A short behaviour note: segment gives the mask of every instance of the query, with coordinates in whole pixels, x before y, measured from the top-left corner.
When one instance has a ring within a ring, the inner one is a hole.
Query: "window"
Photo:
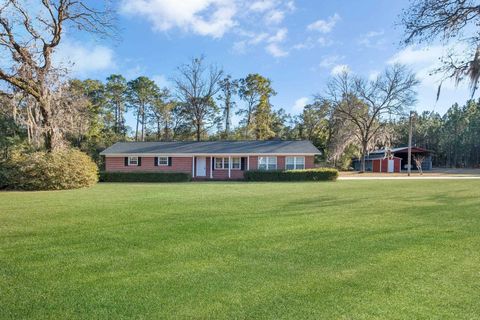
[[[158,166],[168,166],[168,157],[162,156],[163,157],[158,157]]]
[[[236,170],[240,169],[241,165],[241,161],[240,158],[232,158],[232,169],[238,169]]]
[[[276,170],[277,168],[277,158],[275,157],[259,157],[258,160],[258,169],[261,170]]]
[[[228,169],[229,167],[229,159],[228,157],[224,157],[222,158],[216,157],[215,160],[215,169]],[[241,162],[240,158],[236,157],[232,158],[232,165],[231,169],[235,170],[239,170],[241,166]]]
[[[305,169],[305,158],[303,157],[286,157],[286,169],[289,170],[298,170]]]
[[[138,157],[128,157],[128,165],[131,166],[138,166]]]
[[[223,169],[223,158],[215,158],[215,169]]]

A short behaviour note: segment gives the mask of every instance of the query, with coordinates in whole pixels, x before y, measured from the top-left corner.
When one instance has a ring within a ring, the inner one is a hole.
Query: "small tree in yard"
[[[332,113],[341,120],[353,126],[355,130],[351,133],[356,137],[361,149],[362,160],[361,171],[365,172],[365,158],[372,144],[386,139],[388,134],[386,117],[396,116],[404,114],[405,110],[415,102],[415,87],[418,83],[413,74],[408,71],[404,66],[395,65],[371,82],[359,77],[353,77],[348,72],[344,72],[331,80],[328,85],[327,98],[333,109]]]
[[[422,164],[425,159],[425,156],[418,154],[413,156],[413,159],[416,165],[417,169],[421,175],[423,175]]]

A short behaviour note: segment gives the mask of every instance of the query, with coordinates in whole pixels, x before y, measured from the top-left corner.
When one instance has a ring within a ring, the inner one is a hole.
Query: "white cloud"
[[[288,31],[288,29],[284,28],[277,30],[277,32],[268,39],[268,42],[272,43],[276,43],[284,41],[287,35]]]
[[[274,57],[280,58],[278,57],[284,57],[288,55],[288,52],[281,48],[279,46],[277,43],[271,43],[267,45],[265,49],[269,53]]]
[[[291,0],[259,0],[253,1],[238,0],[121,0],[120,13],[145,19],[150,22],[156,31],[166,31],[179,29],[189,33],[216,38],[220,38],[230,31],[235,37],[232,46],[232,52],[243,54],[250,50],[252,46],[263,46],[267,52],[276,57],[287,56],[289,52],[282,43],[286,40],[287,28],[281,26],[285,16],[295,10],[295,2]]]
[[[57,66],[61,66],[69,68],[75,76],[87,76],[92,73],[105,70],[111,69],[115,67],[114,56],[113,50],[107,47],[101,45],[87,44],[67,40],[61,44],[54,55],[54,64]]]
[[[409,65],[423,64],[425,63],[430,64],[438,62],[439,57],[441,57],[445,52],[445,48],[441,46],[434,46],[423,48],[415,48],[410,46],[398,52],[386,62],[389,64],[393,64],[397,63]]]
[[[342,56],[336,55],[331,55],[329,56],[324,56],[320,62],[319,66],[323,68],[330,68],[333,66],[338,65],[340,61],[341,61],[346,57]]]
[[[268,53],[277,58],[286,56],[290,53],[284,49],[280,48],[280,43],[284,41],[286,38],[288,31],[288,29],[284,28],[280,28],[276,33],[272,35],[266,40],[268,44],[265,48]]]
[[[341,20],[341,16],[336,13],[334,15],[325,20],[321,20],[321,19],[314,22],[307,26],[307,30],[312,31],[317,31],[321,33],[330,33],[333,29],[337,22]]]
[[[266,24],[271,25],[278,24],[282,22],[285,16],[285,14],[283,11],[279,10],[272,10],[265,15],[265,20]]]
[[[281,44],[286,40],[288,32],[288,28],[281,28],[272,34],[266,33],[265,32],[259,33],[242,32],[242,35],[248,39],[235,42],[232,49],[234,53],[241,54],[245,54],[250,47],[262,44],[265,48],[266,52],[276,58],[288,56],[289,52],[281,47]]]
[[[143,17],[150,21],[153,25],[154,30],[161,31],[167,31],[173,28],[179,28],[185,31],[191,31],[197,34],[216,38],[220,38],[236,24],[234,18],[237,12],[237,7],[234,0],[130,0],[123,0],[120,7],[120,11],[124,14]]]
[[[331,75],[334,76],[339,75],[345,72],[349,72],[351,71],[348,65],[344,64],[337,64],[339,65],[335,65],[331,70]]]
[[[240,54],[245,54],[247,51],[247,41],[241,40],[243,41],[238,41],[234,42],[232,49],[233,53]]]
[[[386,43],[386,39],[384,37],[385,32],[382,30],[378,31],[371,31],[367,33],[360,36],[357,42],[358,44],[367,48],[381,49],[385,47]]]
[[[288,1],[286,4],[286,8],[290,11],[295,11],[296,9],[295,2],[292,0],[293,1]]]
[[[317,43],[322,47],[327,47],[332,45],[333,43],[333,41],[332,40],[325,37],[320,37],[319,39],[318,37]]]
[[[303,111],[303,107],[308,104],[310,99],[307,97],[302,97],[298,99],[294,102],[293,109],[292,107],[293,112],[297,113],[301,113]]]
[[[262,0],[258,1],[254,1],[250,6],[250,10],[258,12],[264,12],[271,9],[275,6],[275,1],[271,0]]]

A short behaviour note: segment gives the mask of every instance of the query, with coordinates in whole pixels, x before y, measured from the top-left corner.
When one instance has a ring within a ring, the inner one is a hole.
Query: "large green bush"
[[[0,165],[0,188],[8,189],[27,190],[53,190],[72,189],[93,186],[98,180],[98,169],[96,165],[88,155],[76,149],[70,148],[67,148],[49,153],[41,151],[31,152],[20,150],[14,150]]]
[[[277,171],[264,171],[260,170],[254,171],[246,171],[244,175],[246,181],[335,181],[338,176],[338,170],[330,168],[318,168],[316,169],[295,170]]]
[[[100,181],[103,182],[187,182],[191,180],[191,175],[187,173],[177,172],[100,172]]]

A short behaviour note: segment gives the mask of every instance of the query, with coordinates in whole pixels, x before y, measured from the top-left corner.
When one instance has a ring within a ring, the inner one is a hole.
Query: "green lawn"
[[[479,319],[480,312],[480,180],[431,181],[339,181],[335,183],[198,183],[176,184],[100,184],[91,189],[54,192],[0,192],[0,319],[142,318],[147,319],[165,318],[308,319]]]

